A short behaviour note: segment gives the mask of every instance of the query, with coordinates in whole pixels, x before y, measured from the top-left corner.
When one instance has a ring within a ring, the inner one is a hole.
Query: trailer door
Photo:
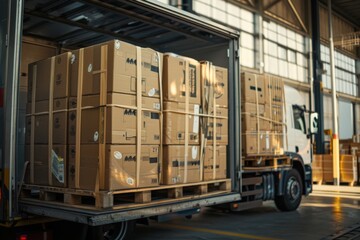
[[[19,71],[22,22],[23,0],[4,0],[0,2],[0,127],[0,188],[0,220],[5,221],[12,220],[17,209],[17,203],[15,183],[16,181],[16,145],[17,107],[18,85]]]

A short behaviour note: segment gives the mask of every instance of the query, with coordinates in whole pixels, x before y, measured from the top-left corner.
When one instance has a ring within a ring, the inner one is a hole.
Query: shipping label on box
[[[171,184],[188,183],[197,182],[201,181],[200,168],[200,147],[193,145],[188,147],[188,158],[185,162],[185,146],[181,145],[171,145],[169,146],[164,146],[163,165],[162,184]]]
[[[165,101],[170,101],[184,103],[186,102],[186,96],[190,97],[189,98],[189,103],[196,104],[200,105],[200,63],[196,60],[175,55],[164,55],[164,60],[163,91]],[[188,76],[188,93],[186,93],[186,76]],[[186,69],[188,69],[188,74],[185,74]]]
[[[49,145],[45,144],[34,144],[34,167],[29,171],[33,171],[34,176],[34,180],[33,184],[54,186],[59,187],[67,187],[67,174],[65,170],[67,167],[67,145],[54,145],[50,152],[52,153],[49,157]],[[25,149],[27,161],[30,161],[31,152],[30,151],[30,145],[27,145]],[[52,179],[49,179],[49,173],[51,173]]]

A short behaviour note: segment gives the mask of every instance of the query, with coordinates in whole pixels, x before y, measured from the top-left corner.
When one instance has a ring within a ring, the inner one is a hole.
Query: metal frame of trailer
[[[5,118],[1,119],[3,141],[0,171],[1,189],[0,209],[2,214],[0,220],[5,221],[15,220],[19,215],[33,214],[84,223],[95,226],[110,223],[178,212],[237,201],[241,200],[241,152],[240,135],[241,131],[240,102],[240,87],[239,32],[221,25],[170,6],[153,1],[145,0],[110,0],[105,2],[96,0],[80,0],[74,1],[60,0],[22,0],[12,1],[8,0],[0,2],[0,9],[8,9],[5,14],[7,30],[4,34],[6,41],[6,51],[0,51],[1,58],[6,60],[6,66],[0,77],[4,82],[5,99],[4,114]],[[131,42],[143,46],[152,47],[160,51],[176,51],[181,54],[188,55],[192,52],[202,56],[219,47],[222,51],[220,59],[216,55],[204,56],[204,59],[214,60],[215,64],[226,65],[229,72],[229,130],[228,161],[228,176],[231,180],[231,187],[232,193],[164,204],[148,207],[120,210],[113,209],[100,211],[79,209],[63,206],[18,200],[19,183],[22,177],[24,161],[24,152],[21,147],[24,140],[24,133],[20,131],[23,127],[19,121],[24,115],[17,109],[22,99],[19,99],[19,74],[22,34],[39,37],[54,42],[61,43],[62,47],[70,49],[88,45],[114,38]],[[100,21],[86,19],[84,13],[88,13],[92,16],[102,16]],[[127,31],[123,33],[119,31],[121,24],[128,27]]]

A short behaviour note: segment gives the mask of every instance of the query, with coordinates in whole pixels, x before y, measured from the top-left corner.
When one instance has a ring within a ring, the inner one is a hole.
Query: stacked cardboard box
[[[171,184],[197,182],[201,181],[200,140],[200,67],[199,62],[193,59],[183,57],[172,54],[164,55],[163,93],[164,99],[164,137],[163,141],[164,145],[162,184]]]
[[[171,54],[165,56],[151,49],[138,47],[118,40],[113,40],[43,60],[29,66],[30,81],[26,139],[30,166],[29,183],[89,190],[103,190],[108,191],[144,187],[152,187],[164,184],[192,183],[201,181],[226,178],[226,155],[228,140],[228,97],[227,90],[228,78],[227,69],[215,66],[208,62],[201,63],[196,60]]]
[[[158,186],[159,180],[161,106],[160,97],[160,87],[161,54],[149,48],[142,48],[116,40],[77,50],[72,56],[71,67],[71,81],[69,113],[69,126],[68,130],[69,142],[69,188],[92,189],[98,188],[106,190],[115,190],[140,187]],[[97,183],[96,178],[100,179]]]
[[[69,92],[69,65],[71,54],[67,53],[36,62],[29,65],[29,83],[26,125],[26,155],[27,159],[30,163],[28,178],[29,182],[34,184],[66,187],[68,183],[66,174],[67,162],[67,136],[66,132],[67,126],[67,108]]]
[[[248,73],[242,73],[241,83],[242,95],[242,102],[241,107],[242,117],[242,150],[245,155],[268,154],[282,154],[283,150],[283,139],[284,135],[283,112],[284,102],[283,83],[281,78]]]
[[[203,180],[208,181],[206,180],[222,179],[226,178],[226,162],[228,138],[228,74],[227,69],[212,65],[212,63],[204,61],[205,62],[201,62],[201,89],[203,117],[201,123],[201,144],[203,151]]]
[[[30,168],[34,177],[33,183],[51,185],[57,182],[43,177],[54,175],[59,178],[55,172],[54,168],[61,169],[62,173],[61,177],[68,180],[56,186],[93,190],[114,190],[139,187],[158,186],[159,182],[161,131],[160,71],[162,55],[152,49],[142,48],[116,40],[84,48],[30,65],[30,72],[33,76],[35,90],[30,89],[32,99],[29,117],[29,146],[30,156],[37,156],[30,161],[34,166]],[[48,144],[40,147],[36,144]],[[41,170],[41,174],[36,173]],[[37,177],[41,178],[38,182]]]
[[[313,182],[316,182],[321,183],[323,180],[323,155],[319,154],[315,155],[313,155],[312,170],[313,175],[312,176]]]
[[[345,183],[356,184],[358,181],[358,176],[359,172],[358,168],[357,157],[356,155],[340,154],[340,182]],[[332,183],[334,179],[333,174],[333,159],[332,154],[324,154],[322,155],[316,155],[315,154],[316,158],[312,164],[313,169],[317,170],[317,178],[322,180],[324,182]],[[319,176],[321,171],[322,175],[323,176]],[[315,178],[312,180],[317,181]],[[315,170],[313,174],[315,176]]]

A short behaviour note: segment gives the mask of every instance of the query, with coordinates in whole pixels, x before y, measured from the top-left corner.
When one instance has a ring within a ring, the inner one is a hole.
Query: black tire
[[[284,188],[284,195],[275,197],[275,204],[277,208],[281,211],[293,211],[297,209],[301,203],[303,188],[300,174],[299,173],[296,169],[293,169],[289,170],[286,176]]]
[[[125,221],[123,222],[122,222],[111,224],[101,226],[93,227],[92,228],[90,232],[91,232],[92,238],[94,240],[124,240],[131,239],[133,235],[135,227],[135,221]]]

